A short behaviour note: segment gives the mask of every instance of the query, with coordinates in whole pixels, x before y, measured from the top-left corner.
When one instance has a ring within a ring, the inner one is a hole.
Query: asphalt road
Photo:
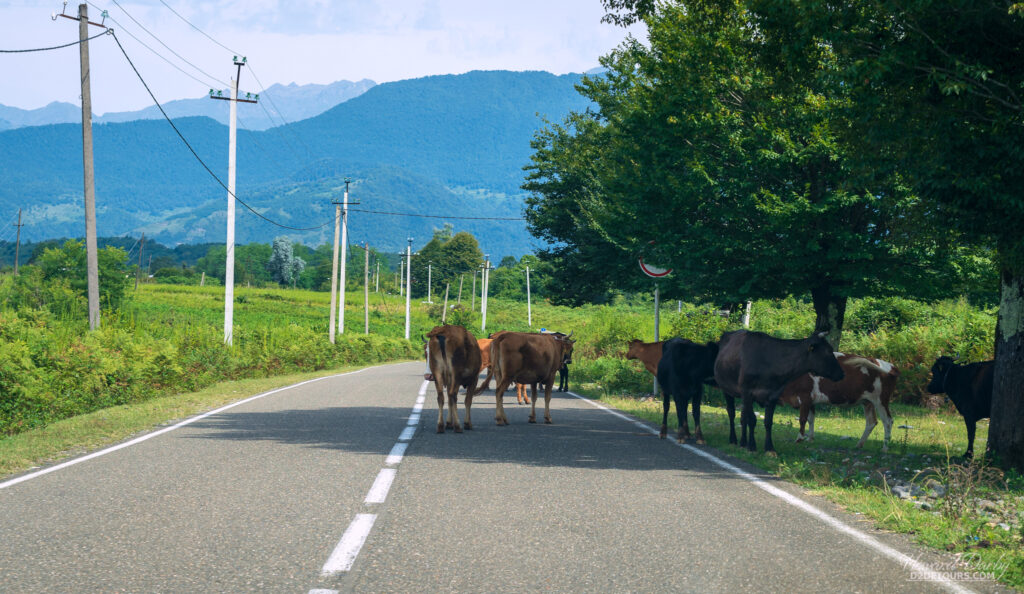
[[[552,403],[553,425],[527,424],[528,408],[505,399],[511,426],[495,426],[493,391],[475,398],[472,431],[436,434],[436,397],[432,385],[421,401],[423,363],[371,368],[270,393],[121,448],[38,476],[26,475],[0,483],[0,592],[565,592],[765,591],[884,592],[1000,591],[998,584],[981,580],[959,583],[911,579],[923,568],[951,571],[951,558],[912,545],[902,536],[884,533],[795,486],[763,475],[711,448],[683,448],[655,436],[653,428],[570,395],[557,394]]]

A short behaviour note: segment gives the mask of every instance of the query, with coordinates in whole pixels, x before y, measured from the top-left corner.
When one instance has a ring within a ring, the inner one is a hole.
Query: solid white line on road
[[[677,444],[683,449],[692,452],[729,471],[751,482],[757,487],[820,520],[838,531],[850,536],[879,553],[920,575],[930,575],[935,573],[932,569],[903,553],[886,545],[866,534],[847,525],[825,512],[795,496],[766,482],[759,478],[702,449],[686,444]],[[660,431],[595,401],[571,392],[567,393],[613,415],[643,428],[653,434],[658,435]],[[935,581],[950,591],[959,594],[972,594],[974,591],[946,578],[937,575]]]
[[[238,406],[287,390],[320,381],[354,374],[381,366],[373,366],[354,371],[312,379],[273,390],[244,399],[182,421],[170,427],[149,433],[134,439],[72,460],[0,483],[0,490],[31,479],[71,466],[129,447],[185,426],[200,420]]]
[[[352,566],[373,527],[376,518],[376,514],[357,514],[348,527],[321,571],[321,575],[328,576],[348,571]]]
[[[409,445],[409,442],[398,442],[393,447],[385,461],[385,465],[395,465],[399,464],[404,456],[405,452]]]
[[[407,441],[411,440],[416,430],[416,426],[410,426],[405,428],[400,435],[399,438],[400,441]]]
[[[421,397],[425,397],[426,391],[428,386],[430,382],[426,380],[424,380],[420,388],[419,387],[418,395]]]
[[[411,414],[408,420],[408,425],[417,425],[420,421],[421,415],[418,413],[413,413],[415,414]]]
[[[416,401],[416,404],[422,407],[425,401],[425,396],[421,395]]]
[[[380,471],[370,490],[365,499],[365,503],[372,504],[376,504],[383,503],[386,499],[388,493],[398,470],[391,468],[385,468]]]
[[[308,592],[308,594],[339,594],[338,590],[324,589],[313,589]]]
[[[422,402],[417,402],[417,404],[412,408],[413,413],[419,413],[422,411],[423,407],[424,406]]]

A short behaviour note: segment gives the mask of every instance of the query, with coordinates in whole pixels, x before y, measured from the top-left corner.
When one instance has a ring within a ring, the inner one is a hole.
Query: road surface
[[[920,581],[922,570],[950,571],[950,558],[915,546],[902,536],[883,533],[825,501],[706,447],[681,446],[656,438],[656,428],[571,394],[557,394],[552,403],[553,425],[527,424],[528,408],[505,399],[511,426],[495,426],[493,392],[485,392],[474,401],[473,431],[436,434],[436,395],[424,382],[422,362],[369,368],[269,392],[62,465],[0,482],[0,592],[667,592],[935,592],[1000,591],[991,581]]]

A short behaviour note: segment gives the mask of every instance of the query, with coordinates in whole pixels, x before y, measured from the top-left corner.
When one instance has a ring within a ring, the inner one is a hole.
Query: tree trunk
[[[991,415],[987,450],[996,457],[999,464],[1006,469],[1014,468],[1024,473],[1024,271],[1005,268],[1001,273],[1001,297],[996,334],[994,380]]]
[[[826,340],[832,345],[833,350],[838,351],[842,332],[848,298],[844,296],[833,295],[830,285],[825,285],[812,290],[812,299],[816,315],[815,334],[824,332]]]

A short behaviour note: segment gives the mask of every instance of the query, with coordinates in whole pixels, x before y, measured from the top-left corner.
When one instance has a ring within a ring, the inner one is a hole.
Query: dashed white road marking
[[[376,518],[376,514],[357,514],[348,527],[321,571],[321,575],[328,576],[347,571],[351,568],[362,547],[371,531]]]
[[[276,389],[244,399],[182,421],[172,426],[152,432],[126,442],[47,468],[0,483],[0,490],[34,478],[102,456],[140,443],[188,425],[192,423],[241,405],[287,390],[320,381],[341,377],[358,373],[381,366],[373,366],[350,372],[316,378]]]
[[[407,424],[411,426],[419,424],[421,416],[419,413],[414,413],[409,416]]]
[[[404,456],[406,450],[409,444],[407,441],[400,441],[394,445],[386,459],[385,464],[390,466],[399,464]]]
[[[407,441],[411,440],[416,430],[416,426],[410,426],[405,428],[399,437],[399,441]]]
[[[914,559],[847,525],[818,508],[787,492],[782,490],[704,450],[687,444],[675,444],[680,447],[710,461],[718,466],[743,478],[770,494],[816,518],[838,531],[848,535],[895,562],[919,575],[930,575],[934,573],[932,569]],[[658,435],[660,431],[595,401],[571,392],[567,393],[613,415],[643,428],[653,434]],[[957,594],[973,594],[974,591],[942,576],[936,576],[935,582],[943,586],[948,590]]]
[[[365,503],[372,504],[378,504],[384,502],[396,475],[398,469],[390,468],[385,468],[380,471],[365,499]]]

